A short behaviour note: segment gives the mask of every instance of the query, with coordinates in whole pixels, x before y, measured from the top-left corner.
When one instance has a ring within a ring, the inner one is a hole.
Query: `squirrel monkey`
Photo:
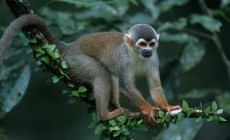
[[[63,60],[67,61],[72,79],[77,79],[92,85],[95,96],[97,116],[99,120],[108,120],[128,112],[128,110],[121,107],[119,103],[119,92],[123,93],[124,97],[139,110],[145,119],[149,124],[153,125],[155,121],[154,116],[154,110],[158,110],[161,109],[167,111],[175,110],[180,108],[180,106],[172,106],[167,103],[161,84],[159,74],[159,63],[157,51],[159,36],[151,26],[146,24],[138,24],[131,27],[127,34],[116,32],[109,32],[95,33],[81,38],[71,43],[67,44],[57,40],[51,35],[42,18],[36,15],[23,15],[13,21],[5,31],[0,41],[0,64],[2,63],[3,59],[4,50],[11,44],[14,33],[23,27],[31,25],[38,29],[44,36],[50,44],[55,44],[58,49]],[[159,107],[154,107],[145,100],[139,91],[135,88],[134,81],[135,75],[140,75],[138,74],[146,75],[152,100]],[[112,111],[109,111],[109,101],[117,108]]]

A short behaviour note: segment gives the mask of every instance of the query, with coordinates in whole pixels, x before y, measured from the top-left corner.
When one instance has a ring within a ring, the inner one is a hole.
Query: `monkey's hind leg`
[[[112,82],[112,92],[110,101],[111,103],[116,109],[121,108],[119,100],[119,95],[120,97],[119,90],[119,82],[117,77],[113,76],[111,76]]]
[[[72,51],[73,54],[68,54],[68,53],[63,55],[65,60],[67,61],[70,67],[71,73],[73,77],[83,81],[86,82],[90,83],[93,87],[94,95],[95,93],[96,107],[97,115],[99,120],[109,120],[114,118],[120,115],[124,114],[129,111],[127,109],[119,108],[114,110],[110,112],[109,109],[109,104],[111,96],[112,88],[112,81],[111,76],[109,72],[100,62],[93,58],[89,56],[82,54],[77,54]]]
[[[109,120],[114,118],[118,116],[126,113],[130,111],[129,110],[122,108],[120,108],[120,107],[110,112],[109,111],[109,103],[111,96],[110,97],[112,90],[112,82],[110,74],[103,66],[100,71],[101,72],[96,74],[95,80],[93,84],[93,88],[96,99],[96,101],[97,115],[99,120]],[[119,106],[119,103],[118,104]]]

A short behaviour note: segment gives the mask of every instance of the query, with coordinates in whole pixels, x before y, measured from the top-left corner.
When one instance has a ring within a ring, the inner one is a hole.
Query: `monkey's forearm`
[[[139,91],[134,88],[129,87],[131,88],[130,89],[126,89],[122,88],[120,91],[124,94],[125,97],[129,102],[130,103],[135,106],[138,110],[142,110],[147,107],[149,107],[152,105],[148,103],[143,97],[140,93]]]
[[[165,96],[162,88],[160,87],[156,87],[158,88],[153,88],[155,89],[151,90],[151,95],[152,99],[157,106],[161,108],[169,106],[169,105]]]

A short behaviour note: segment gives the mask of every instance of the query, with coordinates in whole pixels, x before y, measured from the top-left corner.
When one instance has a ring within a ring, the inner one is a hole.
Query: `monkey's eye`
[[[155,46],[156,43],[154,42],[152,42],[148,45],[151,47]]]
[[[145,42],[140,42],[139,45],[142,46],[147,46],[147,43]]]

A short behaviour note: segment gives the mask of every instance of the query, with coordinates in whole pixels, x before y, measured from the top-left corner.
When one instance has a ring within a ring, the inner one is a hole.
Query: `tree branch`
[[[217,48],[220,53],[223,60],[227,68],[227,70],[229,78],[230,78],[230,61],[227,57],[226,53],[224,52],[223,47],[221,43],[220,39],[217,33],[215,32],[214,31],[212,38],[212,40],[215,44]],[[206,4],[203,0],[198,0],[199,3],[202,10],[204,14],[208,15],[209,17],[213,17],[213,14],[209,9]]]
[[[58,52],[54,52],[58,57],[53,58],[49,51],[48,47],[54,47],[53,45],[49,45],[46,39],[32,26],[23,28],[23,32],[30,41],[31,48],[32,48],[35,59],[43,64],[42,66],[46,66],[44,67],[56,76],[52,77],[54,81],[62,80],[69,88],[65,91],[70,92],[77,91],[74,93],[80,93],[75,99],[81,97],[82,100],[87,103],[88,106],[95,111],[95,102],[93,97],[92,99],[91,86],[85,83],[81,83],[76,79],[70,79],[72,78],[68,71],[68,68],[60,56]],[[125,116],[120,116],[112,120],[107,121],[103,122],[97,121],[93,122],[93,127],[97,127],[95,131],[103,132],[107,132],[107,135],[118,134],[117,132],[119,131],[119,135],[123,130],[124,135],[120,134],[124,137],[127,137],[129,134],[128,130],[132,129],[133,126],[138,126],[142,123],[143,119],[142,115],[139,113],[130,113]],[[209,110],[205,112],[201,111],[197,111],[193,109],[188,107],[187,103],[184,103],[183,112],[180,110],[174,111],[167,114],[166,112],[159,111],[155,113],[156,118],[158,123],[162,123],[167,125],[171,122],[175,123],[185,117],[195,118],[199,117],[200,119],[215,115]],[[16,17],[18,17],[23,14],[29,14],[34,12],[30,9],[30,5],[27,0],[7,0],[8,5]],[[89,90],[84,90],[80,85],[84,85]],[[41,54],[40,50],[41,51],[46,52]],[[38,53],[41,56],[43,57],[38,57]],[[123,128],[122,129],[117,130],[119,128]],[[82,89],[79,91],[80,87]],[[218,118],[220,121],[222,119]],[[116,121],[119,122],[120,123],[116,123]]]

